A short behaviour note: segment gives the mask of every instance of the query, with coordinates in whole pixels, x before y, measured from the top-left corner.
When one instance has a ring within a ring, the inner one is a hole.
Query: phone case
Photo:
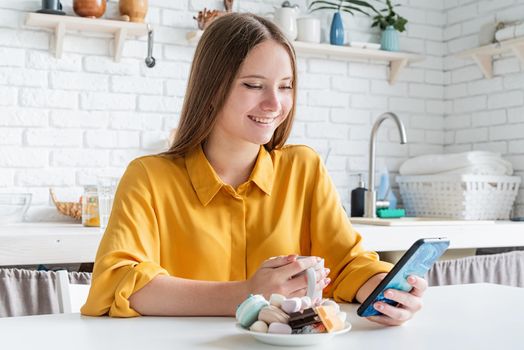
[[[449,246],[450,241],[445,238],[427,238],[417,240],[408,250],[399,261],[357,310],[358,316],[367,317],[382,314],[373,307],[375,302],[380,301],[396,306],[397,302],[391,300],[384,297],[384,291],[391,289],[395,289],[409,292],[413,287],[407,282],[407,278],[411,275],[415,275],[423,278],[431,267],[446,250]]]

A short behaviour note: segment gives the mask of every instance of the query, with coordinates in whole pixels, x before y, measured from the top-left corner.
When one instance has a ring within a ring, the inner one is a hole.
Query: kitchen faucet
[[[373,125],[371,132],[369,151],[369,162],[368,189],[365,193],[365,198],[364,217],[372,218],[376,218],[376,195],[374,179],[375,165],[375,159],[376,135],[381,124],[387,119],[392,119],[397,125],[400,135],[400,144],[406,144],[407,140],[405,128],[402,122],[397,115],[391,112],[385,112],[379,116]]]

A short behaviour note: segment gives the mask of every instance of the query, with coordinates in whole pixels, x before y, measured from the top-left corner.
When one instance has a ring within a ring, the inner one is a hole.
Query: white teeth
[[[260,118],[252,116],[248,116],[254,121],[263,124],[269,124],[273,122],[275,118]]]

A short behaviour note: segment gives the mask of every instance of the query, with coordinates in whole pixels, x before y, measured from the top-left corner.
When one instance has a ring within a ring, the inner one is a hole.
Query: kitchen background
[[[61,200],[77,200],[86,184],[94,184],[98,175],[120,175],[132,158],[166,149],[169,132],[177,126],[194,47],[186,42],[186,33],[196,29],[196,22],[192,17],[202,8],[223,9],[222,1],[206,0],[150,0],[146,21],[154,25],[156,66],[151,70],[143,64],[147,49],[146,38],[126,41],[121,63],[114,62],[112,56],[112,39],[101,34],[68,34],[65,38],[63,58],[53,58],[53,33],[24,25],[26,13],[40,8],[40,1],[0,1],[0,192],[33,192],[33,203],[28,215],[30,221],[63,219],[50,204],[48,188],[52,186]],[[325,157],[330,148],[327,166],[345,205],[349,205],[349,191],[357,185],[355,173],[367,173],[368,145],[372,122],[381,112],[390,111],[397,113],[407,127],[408,145],[400,145],[397,131],[391,122],[385,123],[379,134],[377,150],[379,170],[386,165],[393,179],[402,161],[420,154],[484,150],[499,152],[513,164],[516,175],[524,176],[524,67],[513,54],[502,55],[494,60],[494,78],[487,81],[474,61],[455,58],[456,53],[479,45],[479,29],[488,22],[524,20],[524,0],[399,0],[398,12],[409,20],[407,31],[401,34],[401,50],[424,54],[425,61],[411,64],[401,72],[395,86],[387,83],[387,64],[355,60],[347,61],[299,55],[299,90],[296,122],[290,142],[310,145]],[[378,31],[370,29],[371,19],[364,16],[342,14],[348,40],[379,42]],[[283,1],[236,0],[233,11],[267,14]],[[314,12],[322,19],[323,36],[326,41],[332,11]],[[520,190],[516,203],[516,216],[524,216],[524,191]],[[116,16],[118,2],[110,1],[104,19]],[[64,10],[73,15],[71,0],[63,0]],[[302,10],[306,10],[306,1],[297,1]]]

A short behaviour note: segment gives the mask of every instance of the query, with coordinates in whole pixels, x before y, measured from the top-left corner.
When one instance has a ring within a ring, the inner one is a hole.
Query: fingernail
[[[292,261],[296,259],[297,255],[295,254],[290,254],[292,255],[288,255],[287,258],[288,261]]]
[[[411,283],[415,283],[416,279],[412,276],[409,276],[408,278],[408,282]]]
[[[390,290],[389,290],[385,292],[385,296],[389,298],[393,297],[393,292]]]
[[[327,286],[331,281],[331,279],[329,278],[325,278],[324,281],[324,282]]]
[[[377,303],[374,305],[375,309],[379,310],[383,310],[384,308],[384,306],[382,304],[378,303]]]
[[[316,257],[316,261],[319,262],[323,259],[319,257]]]

